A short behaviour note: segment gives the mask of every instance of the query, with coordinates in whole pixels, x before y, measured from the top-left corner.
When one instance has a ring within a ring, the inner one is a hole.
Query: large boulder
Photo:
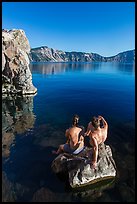
[[[9,93],[14,94],[18,93],[23,94],[33,94],[37,92],[37,89],[33,86],[32,81],[32,75],[30,71],[29,64],[29,58],[30,46],[27,38],[23,30],[15,30],[17,29],[10,30],[4,30],[3,28],[2,33],[2,93]]]
[[[115,162],[112,156],[112,152],[110,146],[103,143],[99,146],[99,152],[98,157],[97,166],[94,170],[91,166],[92,152],[93,152],[91,147],[85,147],[85,148],[82,152],[77,155],[67,154],[68,153],[63,153],[57,156],[53,161],[51,166],[53,171],[57,174],[64,174],[68,175],[69,183],[72,188],[80,187],[95,183],[103,180],[106,179],[114,178],[116,175],[116,167]]]

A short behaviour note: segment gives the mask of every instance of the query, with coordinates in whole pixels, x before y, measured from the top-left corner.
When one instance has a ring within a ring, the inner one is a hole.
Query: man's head
[[[72,119],[72,124],[76,126],[78,124],[79,120],[79,116],[76,114],[75,114]]]
[[[99,118],[94,116],[91,121],[94,128],[97,129],[99,126],[100,128],[100,122]]]

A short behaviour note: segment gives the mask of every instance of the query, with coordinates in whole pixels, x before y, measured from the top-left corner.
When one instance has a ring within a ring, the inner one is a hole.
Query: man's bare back
[[[77,127],[72,127],[66,130],[66,136],[69,140],[70,148],[75,149],[79,147],[79,148],[83,146],[84,144],[84,137],[81,135],[79,139],[79,135],[82,130],[81,128]]]
[[[87,132],[89,136],[90,140],[90,144],[92,145],[93,149],[93,156],[92,163],[93,167],[95,167],[97,162],[98,152],[98,145],[104,142],[105,142],[106,138],[107,138],[108,126],[107,122],[105,120],[102,116],[98,116],[98,118],[94,118],[94,120],[88,124],[88,128]],[[100,121],[101,119],[103,123],[103,127],[101,129],[100,126]]]
[[[78,127],[79,116],[78,115],[74,115],[72,122],[72,127],[70,127],[70,128],[66,130],[65,135],[67,138],[67,142],[65,144],[61,144],[58,149],[57,151],[52,151],[52,153],[57,154],[62,153],[60,152],[65,152],[77,154],[84,149],[84,133],[82,128]],[[83,131],[83,136],[82,134]]]
[[[91,132],[90,135],[90,143],[92,143],[92,138],[96,139],[96,140],[98,144],[98,145],[102,143],[106,140],[107,136],[107,128],[106,127],[104,128],[100,128],[100,127],[96,130],[93,131],[95,132]]]

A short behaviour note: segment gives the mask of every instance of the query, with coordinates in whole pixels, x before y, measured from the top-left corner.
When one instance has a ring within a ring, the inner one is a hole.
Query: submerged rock
[[[57,174],[64,174],[68,175],[69,183],[72,188],[80,187],[95,183],[103,180],[106,179],[114,178],[116,175],[116,167],[115,162],[112,156],[112,152],[110,146],[103,143],[104,144],[99,145],[99,153],[98,157],[97,166],[95,169],[91,168],[92,152],[92,148],[90,147],[85,147],[85,148],[82,152],[77,155],[73,155],[65,153],[63,153],[59,155],[53,160],[52,165],[52,170]]]
[[[29,58],[30,46],[27,38],[23,30],[18,30],[14,29],[12,30],[2,30],[2,93],[7,94],[18,94],[16,93],[23,94],[33,94],[37,92],[37,89],[33,86],[32,81],[32,75],[29,68]]]

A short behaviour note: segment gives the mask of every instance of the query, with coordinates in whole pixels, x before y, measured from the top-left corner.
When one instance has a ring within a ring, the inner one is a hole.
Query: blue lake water
[[[35,96],[17,97],[13,97],[3,98],[2,105],[3,143],[3,147],[2,151],[3,155],[3,200],[7,201],[52,202],[73,202],[77,201],[82,202],[86,201],[91,202],[109,201],[114,202],[134,201],[135,181],[135,160],[134,156],[135,122],[135,64],[109,63],[33,63],[30,66],[34,86],[39,90]],[[80,115],[80,124],[86,128],[92,116],[102,115],[107,121],[109,126],[108,138],[105,143],[110,145],[113,151],[113,155],[118,169],[118,177],[113,185],[105,190],[99,189],[96,196],[93,196],[93,190],[89,188],[83,192],[74,192],[67,188],[64,182],[57,178],[51,170],[51,163],[55,156],[51,154],[52,149],[57,149],[58,145],[65,142],[64,132],[71,124],[71,119],[74,113]]]

